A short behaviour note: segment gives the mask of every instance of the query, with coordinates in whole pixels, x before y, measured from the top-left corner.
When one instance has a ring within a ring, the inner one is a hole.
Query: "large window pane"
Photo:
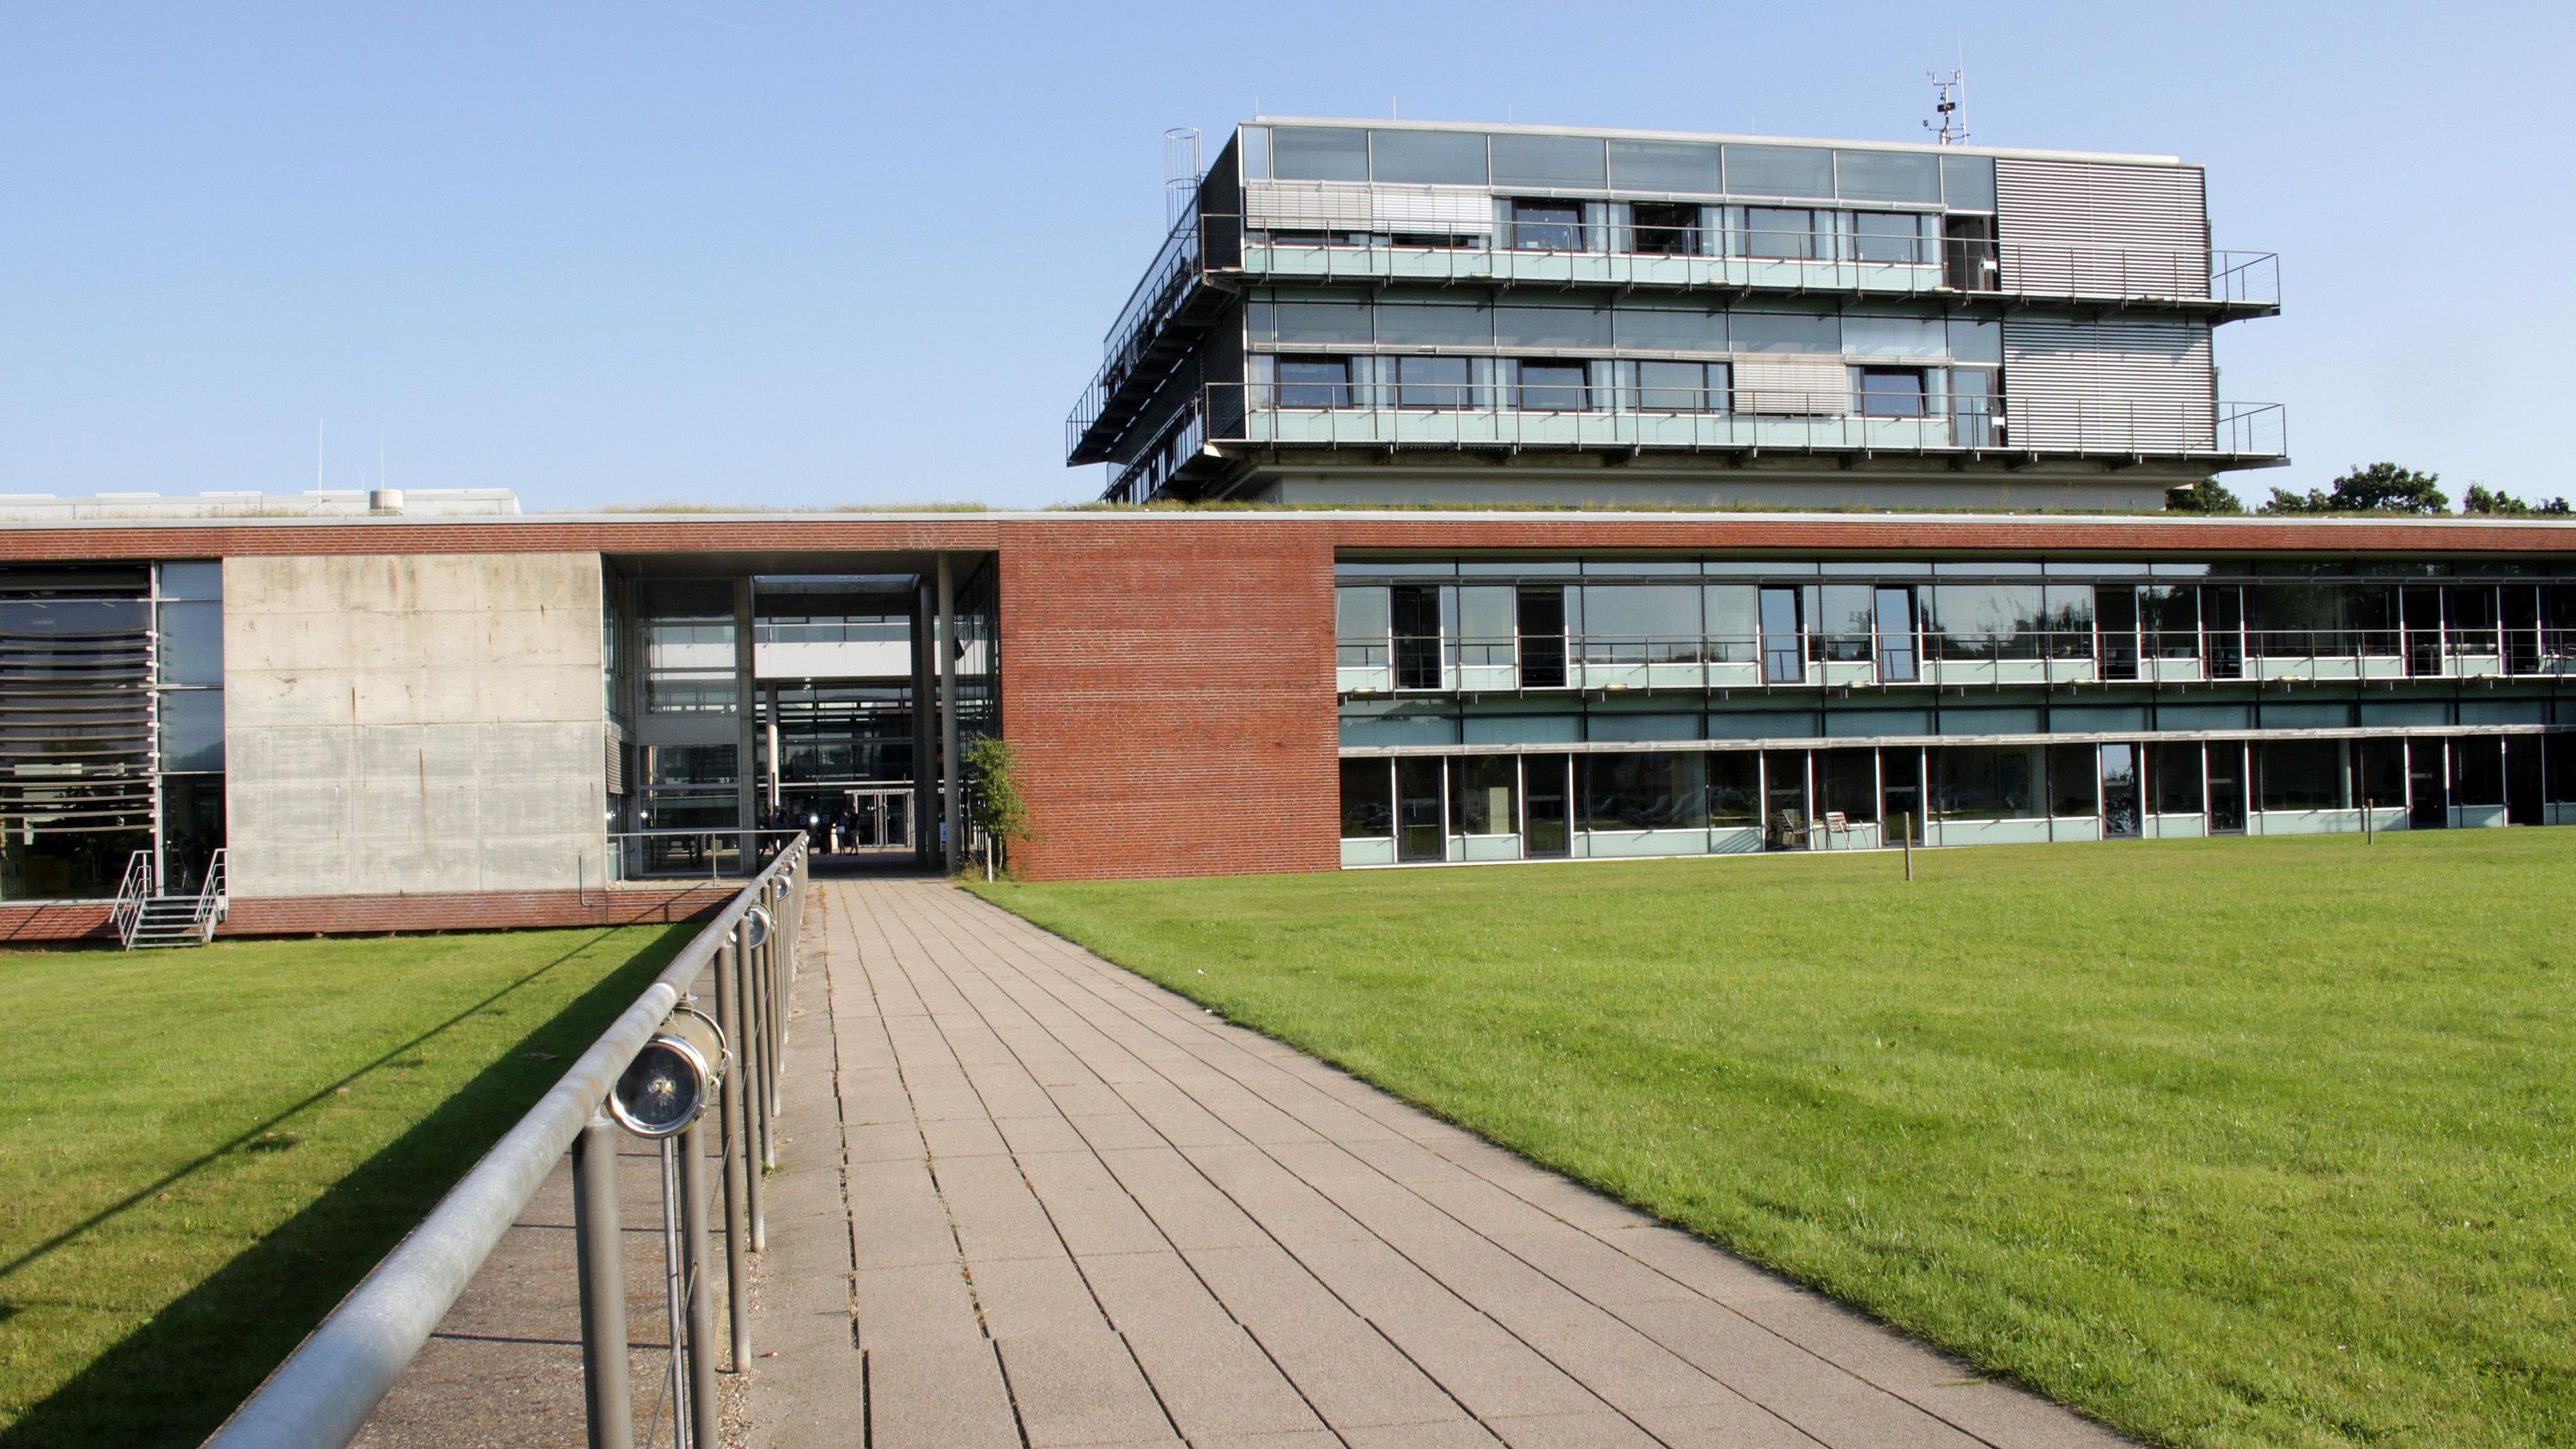
[[[1495,309],[1497,337],[1501,346],[1548,348],[1608,348],[1611,340],[1610,314],[1605,307],[1548,307],[1507,305]]]
[[[2341,789],[2344,775],[2340,742],[2328,740],[2276,740],[2257,743],[2255,758],[2262,810],[2290,810],[2342,809]]]
[[[1749,751],[1724,751],[1706,756],[1710,825],[1720,828],[1755,828],[1762,824],[1759,755]]]
[[[1380,586],[1347,586],[1336,589],[1337,664],[1347,667],[1382,666],[1388,662],[1389,611],[1388,590]]]
[[[1539,412],[1588,410],[1589,404],[1588,371],[1584,363],[1526,361],[1519,364],[1516,406],[1522,410]]]
[[[1391,839],[1394,822],[1392,766],[1388,759],[1344,759],[1341,763],[1341,836],[1356,839]]]
[[[1936,154],[1921,152],[1885,152],[1843,151],[1836,153],[1839,195],[1844,199],[1938,204],[1941,200],[1941,181]]]
[[[1593,585],[1581,589],[1585,660],[1595,663],[1626,663],[1687,661],[1697,658],[1701,640],[1700,589],[1687,585]]]
[[[1492,181],[1497,185],[1519,185],[1599,189],[1606,188],[1604,145],[1601,139],[1536,135],[1498,134],[1491,138]]]
[[[1828,315],[1743,311],[1730,313],[1729,326],[1734,351],[1752,353],[1779,352],[1812,353],[1839,353],[1843,349],[1838,318]]]
[[[217,690],[171,690],[159,694],[161,769],[166,772],[218,772],[224,770],[224,694]]]
[[[1701,412],[1717,410],[1723,401],[1722,392],[1713,393],[1708,383],[1708,365],[1696,362],[1666,362],[1646,361],[1638,364],[1638,406],[1646,412]]]
[[[1834,194],[1832,153],[1822,148],[1751,145],[1729,145],[1725,147],[1726,188],[1731,195],[1831,198]]]
[[[2087,745],[2048,746],[2047,753],[2051,815],[2066,818],[2093,816],[2099,813],[2098,779],[2099,755],[2098,747]]]
[[[1481,185],[1487,181],[1485,139],[1481,134],[1400,130],[1382,130],[1369,132],[1374,179],[1380,182]]]
[[[1928,626],[1943,658],[1970,660],[2040,658],[2046,595],[2038,584],[1939,584],[1932,588],[1934,614]]]
[[[1754,585],[1707,585],[1704,590],[1704,626],[1708,643],[1707,657],[1715,662],[1752,663],[1757,657],[1760,632],[1757,614],[1758,590]]]
[[[1821,796],[1820,807],[1825,813],[1840,812],[1850,824],[1875,823],[1879,817],[1876,751],[1868,749],[1822,751],[1815,756]]]
[[[1756,259],[1809,260],[1817,256],[1815,213],[1805,209],[1753,207],[1746,212],[1745,254]]]
[[[222,598],[222,564],[215,560],[165,561],[157,565],[156,595],[163,599],[209,600]]]
[[[1861,262],[1896,264],[1926,264],[1933,258],[1930,245],[1923,237],[1923,217],[1913,213],[1858,212],[1852,218],[1854,256]]]
[[[1365,345],[1372,341],[1372,309],[1367,302],[1281,301],[1274,306],[1276,335],[1282,343],[1330,343]]]
[[[2195,742],[2158,742],[2149,747],[2148,760],[2149,785],[2157,814],[2198,816],[2203,811],[2202,768],[2201,746]]]
[[[1507,835],[1518,833],[1516,798],[1519,763],[1515,756],[1470,756],[1451,761],[1451,832],[1463,835]]]
[[[1855,357],[1892,357],[1938,359],[1945,355],[1947,336],[1941,319],[1873,316],[1846,316],[1842,323],[1842,349]]]
[[[1610,186],[1621,191],[1716,194],[1722,190],[1721,151],[1716,144],[1614,139],[1609,142]]]
[[[1285,408],[1335,409],[1351,406],[1349,359],[1339,357],[1295,358],[1283,357],[1276,361],[1278,406]]]
[[[1368,177],[1367,133],[1358,129],[1309,127],[1276,127],[1272,129],[1272,174],[1279,179],[1366,181]]]
[[[1952,210],[1990,211],[1996,207],[1996,183],[1993,157],[1944,156],[1940,158],[1944,203]]]
[[[1376,311],[1378,341],[1389,346],[1491,346],[1495,339],[1492,309],[1464,302],[1460,303],[1384,303]]]
[[[1706,757],[1696,752],[1592,754],[1578,756],[1584,829],[1594,831],[1621,831],[1704,828],[1708,823]]]
[[[1820,658],[1832,662],[1866,662],[1871,659],[1875,627],[1872,586],[1864,583],[1840,583],[1822,585],[1817,616],[1812,625]]]
[[[1934,808],[1942,819],[1963,821],[2040,818],[2045,807],[2039,796],[2039,748],[2032,746],[1938,748],[1930,751],[1933,774]]]
[[[1471,395],[1468,360],[1462,357],[1437,357],[1412,356],[1393,359],[1396,370],[1398,406],[1407,409],[1460,410],[1469,406]]]
[[[2458,806],[2499,806],[2505,804],[2502,737],[2489,736],[2452,739],[2449,745],[2454,778],[2451,804]]]
[[[165,601],[159,604],[158,682],[163,684],[216,686],[223,682],[222,602],[210,601]]]
[[[1724,352],[1728,349],[1726,314],[1702,309],[1655,308],[1623,306],[1616,311],[1616,344],[1623,349]]]

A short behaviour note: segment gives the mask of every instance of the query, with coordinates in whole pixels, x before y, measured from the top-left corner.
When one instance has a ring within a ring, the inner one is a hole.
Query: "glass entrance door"
[[[1436,757],[1403,757],[1396,764],[1398,861],[1417,862],[1445,860],[1444,762]]]
[[[2105,838],[2135,838],[2140,835],[2142,803],[2139,770],[2139,748],[2131,743],[2100,745],[2101,815]]]
[[[2409,826],[2418,829],[2442,828],[2448,825],[2448,771],[2444,741],[2437,739],[2411,739],[2406,742],[2408,762]]]
[[[1532,755],[1524,758],[1524,854],[1532,858],[1561,858],[1569,855],[1571,831],[1570,755]]]
[[[2244,745],[2236,742],[2213,742],[2206,747],[2206,778],[2210,834],[2243,834],[2247,822],[2247,796]]]
[[[2505,801],[2508,825],[2536,825],[2544,823],[2542,764],[2543,737],[2523,735],[2503,738]]]

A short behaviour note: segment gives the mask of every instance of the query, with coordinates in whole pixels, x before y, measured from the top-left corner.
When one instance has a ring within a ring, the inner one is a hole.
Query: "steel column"
[[[708,1157],[711,1133],[708,1116],[703,1112],[680,1137],[678,1183],[681,1200],[682,1277],[686,1326],[685,1368],[688,1385],[689,1443],[699,1449],[714,1449],[718,1444],[713,1298],[708,1278]]]
[[[623,1133],[604,1115],[595,1115],[573,1143],[575,1232],[589,1446],[593,1449],[633,1449],[633,1422],[616,1160]]]
[[[746,1197],[750,1252],[765,1250],[765,1186],[759,1147],[764,1075],[757,987],[758,966],[756,950],[739,945],[745,934],[739,927],[735,936],[737,968],[733,982],[737,997],[736,1006],[744,1033],[738,1049],[742,1065],[740,1092],[726,1094],[739,1100],[742,1157],[746,1168]]]
[[[735,1373],[747,1372],[749,1354],[748,1311],[749,1272],[745,1226],[747,1219],[747,1148],[740,1124],[744,1080],[750,1069],[740,1032],[741,1017],[735,992],[740,969],[738,928],[714,956],[715,994],[719,1027],[734,1058],[715,1107],[720,1114],[720,1145],[723,1153],[724,1227],[731,1366]]]

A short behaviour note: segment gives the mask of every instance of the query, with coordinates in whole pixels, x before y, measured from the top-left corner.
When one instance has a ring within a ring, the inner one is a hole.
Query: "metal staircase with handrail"
[[[161,894],[156,890],[151,852],[139,851],[131,855],[110,919],[124,950],[205,945],[229,912],[226,852],[220,847],[210,856],[200,888],[192,893]]]

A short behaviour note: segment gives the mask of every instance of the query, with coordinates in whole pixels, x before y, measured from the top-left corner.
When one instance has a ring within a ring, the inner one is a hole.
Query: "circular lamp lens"
[[[703,1101],[704,1070],[683,1048],[659,1038],[646,1046],[631,1062],[609,1097],[611,1112],[621,1125],[640,1136],[655,1138],[671,1136],[685,1129],[697,1116]]]

